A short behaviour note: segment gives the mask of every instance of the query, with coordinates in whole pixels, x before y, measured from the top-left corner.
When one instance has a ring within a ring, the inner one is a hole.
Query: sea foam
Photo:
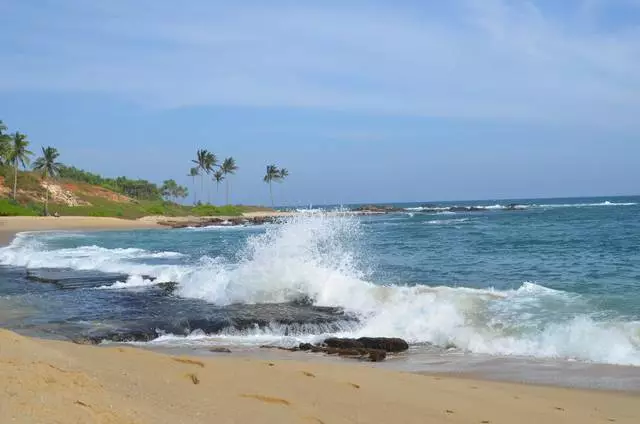
[[[379,336],[402,337],[413,343],[431,343],[438,346],[456,346],[459,351],[496,355],[518,355],[545,358],[560,358],[617,364],[640,365],[640,323],[609,315],[608,319],[601,319],[581,295],[548,288],[534,282],[527,282],[512,290],[501,290],[422,285],[404,286],[372,281],[363,260],[367,253],[366,244],[362,243],[362,224],[358,217],[315,214],[292,217],[257,234],[251,234],[234,261],[217,258],[194,258],[187,263],[162,265],[145,263],[145,259],[181,255],[177,252],[152,252],[141,249],[107,249],[96,246],[84,246],[72,249],[50,249],[34,235],[21,235],[9,246],[0,250],[0,263],[31,268],[53,267],[97,270],[130,274],[129,280],[108,287],[112,289],[142,288],[153,283],[142,275],[155,278],[155,282],[178,282],[175,295],[203,300],[217,305],[291,302],[303,299],[319,306],[340,307],[359,320],[339,326],[270,327],[239,331],[230,328],[219,334],[196,334],[190,337],[212,342],[223,339],[227,342],[246,344],[278,343],[289,345],[331,334],[343,336]],[[189,338],[167,335],[156,343],[178,343]]]

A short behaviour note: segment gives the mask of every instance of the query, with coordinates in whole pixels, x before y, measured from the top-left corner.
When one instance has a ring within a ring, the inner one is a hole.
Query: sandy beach
[[[37,217],[19,216],[17,217],[0,217],[0,245],[8,244],[18,232],[31,231],[76,230],[77,231],[100,230],[100,231],[130,229],[160,228],[156,221],[150,220],[129,220],[105,217],[82,217],[68,216],[56,218],[52,217]]]
[[[573,390],[420,375],[387,371],[352,363],[332,364],[286,361],[273,362],[229,357],[175,357],[129,347],[101,347],[77,345],[66,342],[31,339],[0,329],[0,380],[4,382],[0,399],[0,423],[195,423],[464,423],[636,423],[640,421],[639,396],[631,394]]]
[[[206,220],[208,217],[180,217],[148,216],[135,220],[131,220],[108,217],[64,216],[58,218],[50,217],[15,216],[17,217],[0,217],[0,245],[7,245],[17,233],[27,231],[105,231],[112,230],[169,228],[158,223],[169,220],[180,222],[198,220]],[[265,211],[251,212],[242,215],[247,218],[276,217],[287,217],[293,214],[289,212]],[[238,217],[226,217],[222,216],[214,218],[225,219],[232,219]]]

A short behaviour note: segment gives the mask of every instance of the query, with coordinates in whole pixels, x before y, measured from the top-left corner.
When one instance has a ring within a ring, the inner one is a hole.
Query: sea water
[[[532,370],[530,377],[549,367],[569,373],[589,372],[603,379],[633,375],[635,379],[621,386],[640,389],[640,293],[640,197],[438,203],[424,207],[418,204],[395,205],[399,212],[373,216],[327,213],[318,208],[272,224],[259,226],[137,231],[20,233],[10,245],[0,250],[0,325],[29,333],[69,339],[85,335],[148,334],[147,346],[203,348],[223,344],[245,349],[262,345],[289,346],[334,335],[348,337],[371,336],[404,337],[413,347],[396,366],[413,370],[478,371]],[[449,212],[452,205],[476,207],[473,212]]]

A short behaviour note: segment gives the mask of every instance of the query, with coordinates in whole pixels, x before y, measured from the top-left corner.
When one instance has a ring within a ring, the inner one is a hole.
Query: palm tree
[[[0,165],[5,165],[8,161],[8,157],[11,150],[11,138],[7,133],[6,135],[7,127],[0,119]]]
[[[9,163],[12,163],[14,167],[14,177],[13,198],[15,201],[17,194],[17,186],[18,164],[22,165],[22,167],[26,167],[30,163],[29,156],[33,155],[33,153],[27,149],[29,142],[26,137],[26,135],[16,132],[11,137],[11,149],[9,153]]]
[[[284,168],[279,170],[276,165],[272,165],[268,165],[266,169],[266,173],[263,179],[264,182],[269,184],[269,188],[272,207],[274,206],[273,196],[272,189],[272,182],[276,182],[281,183],[289,174],[288,170]]]
[[[219,169],[213,173],[213,179],[216,183],[217,193],[219,193],[219,186],[221,182],[225,179],[225,175],[222,170],[223,169]]]
[[[55,178],[59,173],[62,164],[56,161],[59,156],[59,153],[56,148],[50,147],[42,147],[42,156],[36,159],[33,166],[33,170],[41,172],[42,178],[45,182],[46,193],[45,196],[44,212],[45,216],[49,216],[48,210],[49,188],[47,181],[48,178]]]
[[[234,157],[227,157],[223,162],[220,169],[225,177],[229,174],[232,175],[238,170],[238,166],[237,166]],[[226,184],[226,204],[229,204],[229,180],[227,177]]]
[[[217,164],[217,159],[215,155],[207,150],[203,149],[199,149],[197,152],[197,156],[195,160],[191,161],[197,165],[196,170],[198,170],[201,178],[201,192],[203,191],[204,179],[204,173],[209,174],[214,166]]]
[[[206,167],[205,171],[208,175],[209,174],[213,171],[214,167],[218,166],[218,160],[215,154],[211,152],[207,152],[205,160]],[[209,187],[208,192],[208,203],[211,204],[211,192]]]
[[[196,198],[195,181],[195,177],[199,175],[198,167],[192,167],[194,168],[190,168],[190,171],[188,175],[190,177],[192,177],[192,185],[194,192],[194,199],[193,203],[195,206],[196,202]]]

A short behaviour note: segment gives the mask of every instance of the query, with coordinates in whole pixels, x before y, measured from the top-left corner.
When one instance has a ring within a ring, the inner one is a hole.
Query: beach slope
[[[218,355],[214,358],[174,357],[131,347],[99,347],[27,338],[6,330],[0,330],[0,423],[154,423],[311,423],[315,424],[354,423],[572,423],[579,424],[602,423],[640,423],[640,397],[633,394],[574,390],[392,372],[353,363],[327,364],[288,361],[272,362]]]

